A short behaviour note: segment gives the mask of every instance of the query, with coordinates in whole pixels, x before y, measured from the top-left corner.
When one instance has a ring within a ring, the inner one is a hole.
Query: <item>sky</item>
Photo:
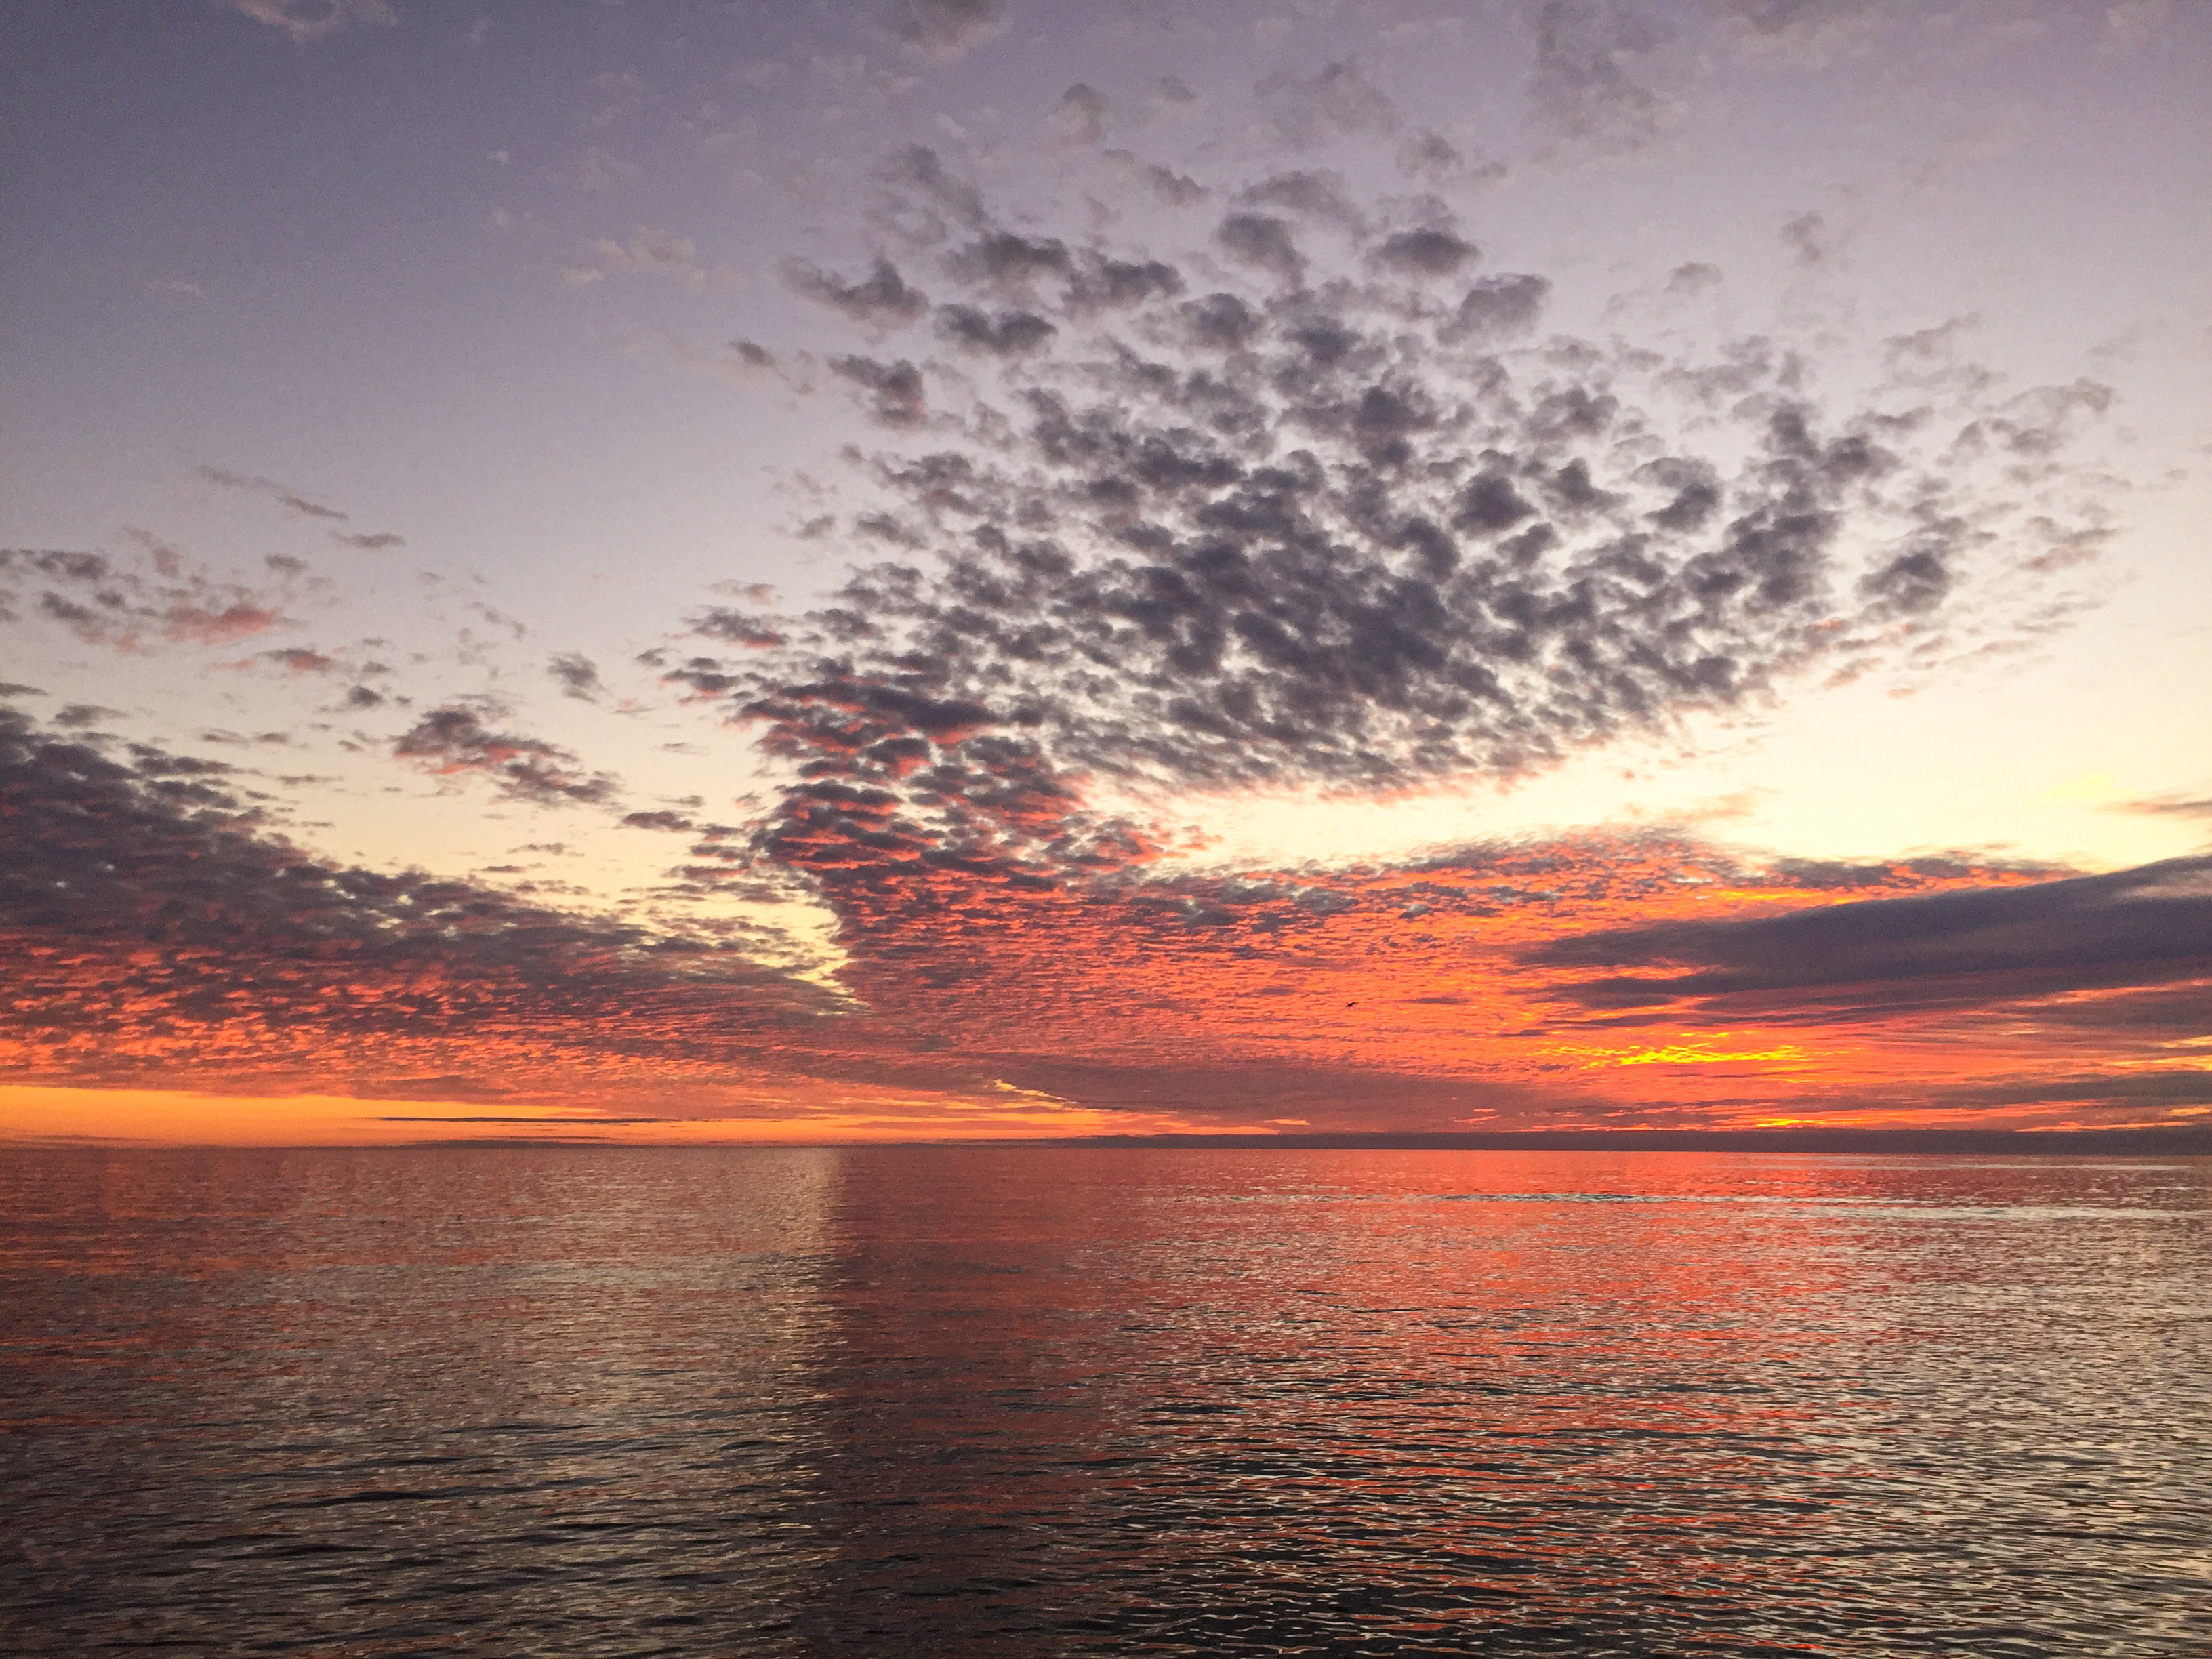
[[[664,1142],[1784,1127],[2103,1127],[2212,1120],[2212,10],[2165,0],[930,0],[480,5],[412,0],[9,4],[0,319],[0,1135],[15,1139],[324,1144],[511,1138]]]

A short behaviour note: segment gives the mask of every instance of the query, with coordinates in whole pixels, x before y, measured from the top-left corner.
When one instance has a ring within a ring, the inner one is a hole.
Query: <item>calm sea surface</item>
[[[1022,1149],[0,1152],[0,1650],[76,1654],[146,1648],[220,1654],[1875,1654],[2205,1656],[2212,1643],[2212,1160],[1785,1158],[1760,1154]]]

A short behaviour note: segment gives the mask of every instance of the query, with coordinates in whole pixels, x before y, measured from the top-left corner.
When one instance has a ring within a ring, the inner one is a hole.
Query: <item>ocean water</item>
[[[2212,1160],[1782,1157],[1760,1154],[1116,1150],[1034,1147],[831,1150],[506,1149],[0,1154],[0,1644],[9,1653],[770,1655],[1349,1654],[2205,1656],[2212,1644]]]

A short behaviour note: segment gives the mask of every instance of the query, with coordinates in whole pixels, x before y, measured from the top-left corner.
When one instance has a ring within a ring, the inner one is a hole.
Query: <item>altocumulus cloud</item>
[[[174,548],[141,533],[147,569],[125,565],[103,554],[69,550],[0,549],[0,623],[16,623],[29,615],[64,628],[83,642],[133,653],[163,645],[216,645],[234,642],[266,631],[284,620],[283,606],[297,597],[301,563],[280,556],[266,561],[273,580],[264,587],[222,580],[190,563]]]
[[[394,742],[392,753],[441,776],[482,775],[508,797],[536,805],[603,805],[612,799],[619,786],[611,775],[585,773],[575,753],[545,740],[487,726],[484,715],[496,711],[452,704],[427,713]],[[586,681],[562,672],[565,659],[556,659],[554,672],[573,691],[597,682],[595,672]]]
[[[695,619],[703,636],[750,648],[691,658],[669,678],[755,726],[798,776],[761,849],[817,873],[947,861],[1056,880],[1147,855],[1146,831],[1097,819],[1085,805],[1102,783],[1139,794],[1261,786],[1386,792],[1470,776],[1515,779],[1596,742],[1664,731],[1692,712],[1753,707],[1808,672],[1845,675],[1942,651],[1962,626],[2027,620],[2037,559],[2080,538],[2067,447],[2106,394],[2084,383],[1939,410],[1915,392],[1850,403],[1822,392],[1816,364],[1770,337],[1736,338],[1699,357],[1545,331],[1550,283],[1540,272],[1493,270],[1442,201],[1363,208],[1330,173],[1299,171],[1201,191],[1228,202],[1200,246],[1176,258],[1004,222],[978,189],[920,148],[885,163],[871,220],[893,243],[856,283],[802,271],[794,281],[871,331],[930,318],[951,360],[847,353],[830,363],[876,423],[907,440],[861,458],[845,524],[854,541],[896,548],[808,615],[775,618],[723,606]],[[1278,91],[1341,125],[1379,123],[1350,70]]]

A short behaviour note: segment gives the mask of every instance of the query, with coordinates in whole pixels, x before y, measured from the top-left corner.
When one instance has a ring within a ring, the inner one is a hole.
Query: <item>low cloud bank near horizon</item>
[[[1779,1006],[1793,1018],[1881,1019],[1924,1007],[1981,1008],[2045,996],[2114,988],[2160,988],[2212,981],[2212,857],[2170,860],[2127,871],[2051,880],[2030,886],[1973,890],[1841,904],[1778,916],[1738,921],[1669,921],[1555,940],[1528,953],[1531,965],[1643,970],[1585,979],[1572,997],[1592,1010],[1694,1009],[1709,1018],[1742,1013],[1772,1020]],[[2156,990],[2141,1006],[2172,1014],[2177,1030],[2208,1023],[2201,1006],[2192,1018]]]
[[[33,1083],[563,1103],[613,1115],[716,1115],[732,1101],[804,1103],[860,1086],[991,1102],[1008,1097],[1224,1127],[1294,1114],[1320,1129],[1740,1124],[1756,1116],[1926,1121],[2006,1110],[2025,1121],[2136,1121],[2203,1105],[2203,1068],[2184,1064],[2206,1007],[2201,860],[2098,878],[1928,860],[1917,866],[1750,866],[1698,842],[1656,836],[1474,848],[1411,865],[1222,874],[1113,872],[1084,883],[1027,886],[940,866],[866,888],[832,889],[848,954],[842,998],[711,939],[687,939],[553,910],[467,883],[343,868],[270,835],[219,763],[85,740],[10,714],[0,724],[0,905],[9,991],[0,1040],[12,1078]],[[1865,962],[1797,944],[1858,940]],[[1991,939],[2027,973],[1990,967]]]

